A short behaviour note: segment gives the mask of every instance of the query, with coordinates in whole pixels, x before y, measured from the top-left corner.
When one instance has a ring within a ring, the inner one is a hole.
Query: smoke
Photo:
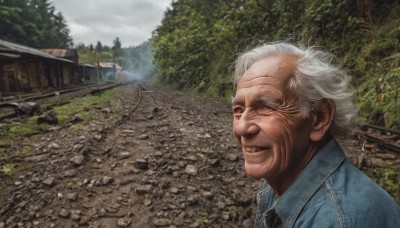
[[[125,50],[125,63],[123,69],[123,73],[124,71],[128,80],[143,81],[151,81],[153,76],[155,72],[155,67],[153,64],[153,57],[151,47],[149,42],[147,41],[136,47],[130,47]]]

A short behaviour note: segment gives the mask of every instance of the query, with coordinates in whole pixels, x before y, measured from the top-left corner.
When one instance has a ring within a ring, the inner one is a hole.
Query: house
[[[61,58],[69,60],[75,63],[75,67],[74,68],[68,67],[64,67],[63,70],[64,75],[72,75],[72,78],[70,78],[64,83],[69,84],[71,83],[76,84],[80,84],[83,80],[82,81],[82,76],[77,72],[79,71],[78,66],[79,57],[77,52],[76,49],[41,49],[41,51],[54,56],[58,58]],[[69,71],[73,70],[72,71],[72,72]]]
[[[98,62],[100,73],[99,75],[102,80],[106,80],[107,81],[112,80],[112,81],[116,80],[116,75],[121,71],[122,67],[117,64],[113,62]]]
[[[75,66],[75,62],[71,60],[57,57],[36,49],[2,40],[0,40],[0,92],[4,94],[12,92],[29,92],[36,89],[51,88],[59,88],[69,84],[73,83],[73,74]]]
[[[98,69],[96,65],[86,64],[80,64],[79,67],[79,75],[81,76],[82,80],[82,82],[87,82],[89,81],[94,82],[99,81],[98,74]]]

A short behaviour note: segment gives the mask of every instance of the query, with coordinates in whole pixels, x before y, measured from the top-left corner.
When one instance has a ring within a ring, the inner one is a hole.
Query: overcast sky
[[[138,45],[147,40],[151,37],[151,33],[161,22],[164,12],[170,4],[172,0],[53,0],[56,11],[60,10],[67,22],[70,32],[75,44],[81,42],[87,45],[91,43],[95,46],[98,40],[104,45],[112,46],[112,43],[115,37],[119,37],[123,47],[134,46]]]

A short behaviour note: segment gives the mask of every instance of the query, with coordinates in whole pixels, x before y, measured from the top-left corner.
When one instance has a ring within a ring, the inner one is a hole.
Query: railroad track
[[[87,90],[89,93],[93,94],[127,83],[125,82],[101,82],[93,84],[86,85],[60,90],[40,94],[24,95],[15,99],[10,100],[6,101],[0,102],[0,109],[5,108],[14,109],[14,113],[10,113],[5,115],[0,116],[0,121],[5,119],[14,117],[20,115],[28,115],[35,111],[36,105],[33,101],[37,101],[45,98],[57,96],[64,94],[75,92],[83,90]]]
[[[371,142],[375,143],[384,148],[391,150],[395,152],[400,153],[400,131],[393,130],[384,128],[382,127],[369,124],[360,124],[358,129],[355,132],[355,134]]]

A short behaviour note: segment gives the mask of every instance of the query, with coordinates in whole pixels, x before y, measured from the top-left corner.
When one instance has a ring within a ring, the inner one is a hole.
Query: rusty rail
[[[360,124],[358,130],[354,132],[361,137],[363,137],[368,140],[375,143],[384,148],[391,150],[395,152],[400,153],[400,132],[395,130],[383,128],[383,127],[373,125],[369,124]]]

